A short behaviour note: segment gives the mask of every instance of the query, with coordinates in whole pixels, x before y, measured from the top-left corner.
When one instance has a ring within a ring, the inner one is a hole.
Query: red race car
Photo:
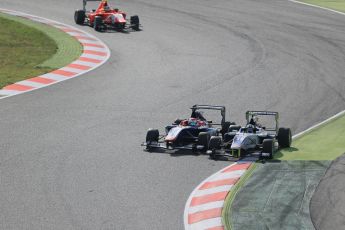
[[[118,31],[123,31],[127,29],[132,29],[138,31],[140,26],[139,17],[136,15],[130,17],[130,21],[129,24],[126,18],[126,13],[115,8],[115,9],[109,7],[107,0],[83,0],[83,10],[76,10],[74,15],[74,19],[77,24],[82,25],[86,24],[92,27],[97,31],[103,31],[108,29],[112,29]],[[101,1],[97,9],[89,11],[86,10],[86,4],[90,1]]]

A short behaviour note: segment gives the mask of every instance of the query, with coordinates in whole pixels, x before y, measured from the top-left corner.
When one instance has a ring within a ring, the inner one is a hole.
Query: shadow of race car
[[[136,15],[130,17],[129,24],[126,18],[128,14],[118,9],[114,9],[109,7],[107,0],[83,0],[83,10],[76,10],[74,15],[74,19],[76,24],[82,25],[86,24],[92,27],[97,31],[111,30],[110,29],[118,31],[123,31],[128,29],[132,29],[137,31],[140,30],[140,24],[139,17]],[[91,1],[100,1],[99,7],[95,10],[87,11],[86,8],[87,2]]]
[[[146,150],[151,151],[155,149],[167,149],[172,150],[179,149],[197,151],[202,151],[206,152],[209,148],[208,144],[211,137],[224,135],[226,130],[232,125],[236,124],[225,120],[226,109],[224,106],[206,105],[195,105],[191,107],[192,112],[190,118],[186,119],[178,119],[171,125],[165,126],[165,135],[160,135],[158,129],[151,129],[147,130],[146,141],[141,145],[146,147]],[[221,115],[221,119],[220,123],[214,123],[204,117],[203,112],[206,110],[211,110],[220,111]]]
[[[287,148],[291,146],[292,136],[290,128],[283,128],[278,126],[279,115],[278,112],[264,111],[246,111],[246,125],[243,127],[235,125],[231,125],[228,131],[223,136],[211,137],[209,143],[209,148],[208,152],[213,159],[228,157],[240,158],[249,154],[253,154],[263,158],[267,158],[272,159],[275,152],[280,148]],[[270,128],[259,122],[262,117],[273,117],[274,127]]]

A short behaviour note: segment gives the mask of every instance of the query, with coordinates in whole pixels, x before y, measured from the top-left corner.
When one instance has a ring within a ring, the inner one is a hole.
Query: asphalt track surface
[[[177,118],[189,116],[188,106],[198,103],[226,105],[233,121],[243,121],[246,109],[267,109],[281,112],[281,124],[292,128],[296,133],[343,110],[345,105],[344,63],[345,59],[345,16],[285,1],[255,0],[210,1],[200,0],[181,1],[173,0],[120,1],[118,7],[127,11],[129,15],[138,14],[144,27],[143,31],[130,33],[96,33],[88,26],[82,29],[99,36],[110,48],[113,54],[107,64],[81,77],[22,95],[0,100],[0,229],[183,229],[183,212],[185,203],[190,193],[202,180],[229,163],[210,161],[206,156],[197,156],[186,153],[180,155],[143,152],[140,144],[144,139],[147,127],[160,128]],[[31,0],[1,0],[0,7],[29,13],[73,25],[73,10],[81,7],[81,0]]]
[[[344,183],[345,165],[345,154],[334,160],[334,161],[319,184],[311,200],[310,207],[311,217],[316,230],[323,230],[330,229],[339,230],[344,229],[345,223],[344,217],[345,215],[344,206],[345,208],[345,187]]]

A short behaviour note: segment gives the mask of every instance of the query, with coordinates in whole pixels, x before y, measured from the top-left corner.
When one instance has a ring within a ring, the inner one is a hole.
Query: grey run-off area
[[[345,176],[345,155],[343,155],[336,159],[331,165],[326,174],[318,186],[311,200],[310,208],[311,216],[313,222],[317,230],[326,230],[330,229],[335,230],[343,230],[345,227],[345,182],[344,184]]]
[[[231,208],[231,214],[230,219],[234,230],[240,229],[247,230],[283,229],[314,229],[310,216],[309,206],[311,198],[319,182],[324,175],[330,163],[329,161],[283,161],[281,162],[274,162],[263,164],[258,164],[251,177],[239,191],[236,195]]]

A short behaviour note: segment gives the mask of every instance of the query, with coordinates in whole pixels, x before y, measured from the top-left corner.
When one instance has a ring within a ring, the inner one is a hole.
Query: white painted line
[[[234,186],[232,185],[223,185],[225,186],[220,186],[212,188],[200,190],[201,189],[196,190],[195,194],[193,195],[195,196],[199,196],[211,194],[219,192],[230,191],[230,189]]]
[[[207,182],[221,180],[226,179],[230,179],[239,177],[247,170],[236,170],[228,172],[223,172],[215,173],[215,174],[211,176]],[[228,167],[230,166],[228,166],[221,170],[221,171]]]
[[[88,62],[83,61],[77,60],[79,61],[75,61],[70,64],[72,64],[85,65],[83,66],[93,67],[98,65],[99,64]]]
[[[183,216],[184,220],[184,226],[186,230],[189,229],[188,218],[189,211],[191,200],[193,199],[194,195],[199,188],[201,186],[206,182],[210,180],[212,178],[218,173],[221,173],[224,169],[224,168],[213,174],[204,180],[196,187],[195,188],[190,195],[186,202]],[[233,165],[237,164],[235,163],[231,164]],[[226,168],[230,166],[225,167]]]
[[[46,24],[46,20],[41,19],[37,18],[31,18],[31,20],[37,22],[41,23]]]
[[[62,29],[60,28],[64,28],[68,25],[61,24],[49,24],[54,27]],[[52,22],[46,22],[49,23],[53,22],[54,23],[54,21],[50,21]],[[70,27],[72,26],[67,26]]]
[[[309,6],[325,10],[335,13],[343,15],[345,15],[345,13],[343,12],[342,12],[335,10],[324,7],[319,6],[311,4],[298,1],[294,0],[290,0],[288,1],[296,3]]]
[[[68,67],[64,67],[60,69],[58,70],[60,70],[72,72],[77,73],[82,73],[86,71],[84,70],[83,70],[75,68]]]
[[[345,110],[342,111],[331,117],[319,123],[314,125],[306,130],[301,132],[297,134],[292,137],[294,139],[299,137],[319,127],[333,120],[334,119],[335,119],[345,114]]]
[[[245,170],[236,170],[234,171],[222,173],[218,173],[220,174],[215,177],[218,179],[229,179],[233,178],[240,177],[247,171]]]
[[[97,55],[87,54],[84,53],[79,57],[93,58],[91,59],[102,60],[106,57],[105,56],[101,56]]]
[[[61,75],[50,73],[48,73],[39,77],[42,77],[53,80],[58,81],[62,81],[67,79],[70,77],[65,77]]]
[[[21,92],[22,91],[8,90],[0,89],[0,95],[6,95],[3,97],[1,97],[1,99],[7,97],[7,95],[11,95],[9,96],[20,94]]]
[[[88,46],[84,46],[84,51],[88,50],[93,51],[106,52],[106,49],[105,48],[97,47]]]
[[[212,202],[196,206],[190,207],[189,210],[189,214],[192,214],[198,212],[207,210],[215,208],[222,208],[224,204],[224,201],[215,201],[217,202]]]
[[[100,44],[98,42],[90,40],[84,39],[80,39],[76,38],[79,42],[83,43],[87,43]]]
[[[79,32],[80,31],[76,32],[78,31],[75,31],[71,32],[64,32],[70,35],[71,36],[84,36],[85,38],[86,34],[85,33],[81,31]]]
[[[218,218],[214,218],[205,220],[192,224],[191,224],[189,229],[194,230],[202,230],[214,227],[222,226],[222,224],[221,217],[216,217]]]
[[[47,85],[45,84],[44,84],[36,82],[24,80],[25,81],[16,82],[16,84],[17,84],[33,87],[37,88]]]

